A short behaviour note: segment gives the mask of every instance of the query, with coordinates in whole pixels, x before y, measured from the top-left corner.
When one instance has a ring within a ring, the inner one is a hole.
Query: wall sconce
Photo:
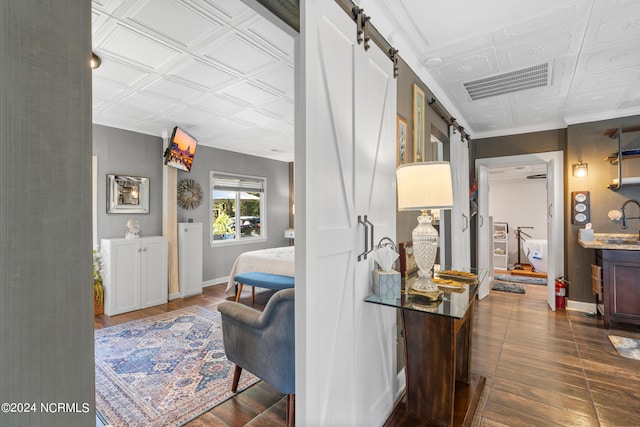
[[[90,61],[90,65],[91,69],[96,69],[100,67],[101,63],[101,59],[99,56],[92,52],[92,56]]]
[[[588,174],[588,166],[585,162],[584,164],[581,158],[578,164],[574,164],[572,165],[573,169],[573,176],[581,178],[587,176]]]

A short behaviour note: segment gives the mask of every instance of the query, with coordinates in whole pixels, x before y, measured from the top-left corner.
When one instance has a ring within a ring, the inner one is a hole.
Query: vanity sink
[[[579,237],[578,242],[582,247],[596,249],[630,251],[636,251],[640,252],[640,240],[638,234],[622,233],[595,233],[593,239],[585,240]]]
[[[639,240],[619,239],[605,239],[601,240],[598,240],[605,244],[616,245],[640,245],[640,241]]]

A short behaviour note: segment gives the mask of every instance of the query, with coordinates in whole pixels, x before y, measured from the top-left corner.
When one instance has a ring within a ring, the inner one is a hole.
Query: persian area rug
[[[547,285],[547,278],[539,278],[522,276],[508,275],[501,274],[497,274],[493,277],[497,280],[511,282],[528,284],[543,285]]]
[[[231,390],[234,368],[234,364],[226,359],[224,350],[220,314],[198,306],[194,306],[95,331],[96,397],[97,411],[105,423],[119,427],[146,426],[177,426],[182,425],[226,400],[233,395]],[[243,370],[238,390],[242,390],[257,382],[258,378]]]
[[[640,360],[640,340],[622,337],[612,335],[608,335],[609,339],[612,343],[620,355],[627,358],[638,360]]]
[[[493,280],[492,283],[492,290],[507,292],[525,294],[525,289],[524,285],[515,283],[510,283]]]

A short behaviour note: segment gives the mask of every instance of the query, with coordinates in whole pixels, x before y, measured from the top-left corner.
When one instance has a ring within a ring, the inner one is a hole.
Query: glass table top
[[[430,294],[426,295],[412,290],[412,285],[418,278],[417,272],[401,279],[401,291],[400,298],[388,299],[373,294],[364,299],[367,302],[402,309],[418,311],[438,315],[462,319],[467,310],[477,295],[478,287],[486,275],[486,271],[480,269],[442,266],[435,265],[433,277],[440,290],[439,295]]]

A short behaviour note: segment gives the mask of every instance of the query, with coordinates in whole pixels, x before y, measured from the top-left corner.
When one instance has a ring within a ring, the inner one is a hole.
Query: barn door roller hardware
[[[369,43],[370,39],[368,27],[368,23],[371,18],[364,13],[364,9],[354,6],[352,10],[353,16],[356,22],[357,26],[357,30],[356,39],[358,44],[362,44],[364,41],[364,49],[368,50],[370,46]]]

